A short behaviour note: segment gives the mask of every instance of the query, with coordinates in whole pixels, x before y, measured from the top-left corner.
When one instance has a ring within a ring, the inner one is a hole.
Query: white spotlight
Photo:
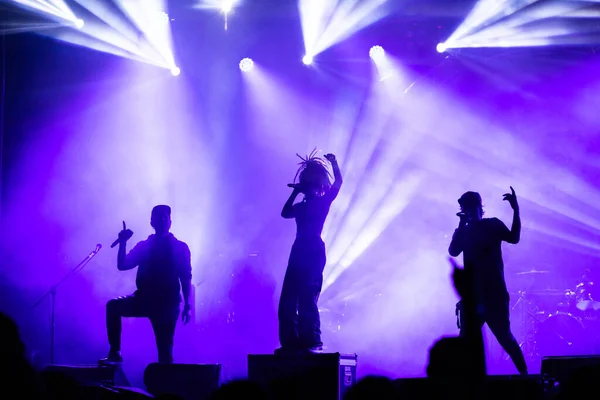
[[[447,49],[446,45],[443,43],[438,43],[436,47],[437,52],[442,53],[444,53]]]
[[[313,57],[310,55],[305,55],[302,60],[305,65],[309,65],[312,64],[313,60]]]
[[[181,69],[177,67],[172,67],[170,71],[173,76],[177,76],[180,75]]]
[[[82,19],[79,19],[75,20],[75,25],[78,29],[82,29],[84,25],[84,21]]]
[[[221,9],[222,12],[226,14],[227,14],[232,11],[234,1],[232,0],[222,0]]]
[[[240,61],[239,66],[240,70],[244,72],[247,72],[253,69],[254,65],[254,63],[252,59],[248,58],[245,58]]]
[[[170,19],[169,15],[166,13],[161,11],[161,12],[158,13],[158,19],[159,17],[161,21],[165,23],[169,23]]]
[[[370,48],[369,55],[374,61],[380,60],[385,56],[385,52],[383,48],[382,47],[377,45]]]

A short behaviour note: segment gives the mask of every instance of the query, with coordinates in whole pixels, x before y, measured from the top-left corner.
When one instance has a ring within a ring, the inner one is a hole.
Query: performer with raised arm
[[[117,240],[119,245],[117,263],[117,268],[121,271],[127,271],[139,266],[136,279],[137,290],[131,295],[116,298],[108,301],[106,308],[106,320],[110,350],[107,358],[102,359],[99,363],[122,363],[121,342],[121,317],[148,317],[151,323],[155,334],[159,363],[172,363],[173,340],[177,321],[180,313],[181,290],[183,294],[184,303],[182,321],[185,325],[190,321],[191,259],[191,254],[187,244],[177,239],[169,232],[171,225],[171,207],[164,205],[158,205],[153,208],[150,222],[156,233],[151,235],[147,239],[136,244],[130,252],[126,254],[126,241],[134,235],[132,231],[126,228],[125,221]]]
[[[342,176],[336,158],[333,154],[324,155],[333,169],[334,183],[330,183],[330,175],[324,160],[316,155],[316,149],[306,158],[298,156],[302,160],[293,184],[289,184],[293,191],[283,208],[281,215],[287,219],[295,219],[297,228],[296,238],[293,244],[283,284],[278,311],[280,348],[275,351],[276,354],[293,354],[307,352],[320,352],[324,348],[321,340],[320,319],[317,303],[323,285],[323,272],[326,262],[325,246],[321,236],[323,227],[332,203],[338,194],[342,183]],[[294,204],[297,197],[301,192],[304,196],[303,200]]]
[[[473,283],[472,291],[476,308],[476,319],[462,312],[460,316],[460,336],[465,335],[468,324],[476,324],[480,329],[486,322],[500,344],[509,355],[520,374],[527,374],[527,366],[522,352],[510,329],[509,310],[509,294],[506,287],[501,247],[503,241],[513,244],[519,243],[521,227],[519,207],[514,189],[511,186],[511,193],[504,194],[504,199],[509,202],[513,210],[513,219],[510,231],[504,223],[497,218],[483,218],[482,199],[478,192],[465,192],[458,201],[461,210],[457,215],[460,219],[459,226],[455,231],[449,247],[449,254],[456,258],[462,251],[464,262],[464,272],[470,277],[468,281]]]

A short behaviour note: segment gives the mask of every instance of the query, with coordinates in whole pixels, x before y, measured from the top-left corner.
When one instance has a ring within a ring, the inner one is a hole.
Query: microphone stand
[[[50,339],[51,343],[50,352],[50,364],[55,364],[55,303],[56,293],[59,286],[75,274],[83,269],[100,250],[103,246],[99,243],[95,249],[78,264],[68,273],[48,290],[32,307],[35,308],[44,301],[47,297],[51,296],[51,326]]]

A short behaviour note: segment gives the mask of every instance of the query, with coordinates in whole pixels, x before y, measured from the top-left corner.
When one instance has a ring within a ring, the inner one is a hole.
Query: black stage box
[[[535,375],[522,376],[518,375],[489,375],[484,382],[482,397],[488,400],[540,400],[544,398],[544,394],[541,382],[541,375]],[[464,397],[469,391],[473,389],[471,386],[465,386],[465,382],[460,382],[453,379],[404,378],[395,380],[396,391],[399,399],[428,399],[451,398],[453,393],[458,397]]]
[[[600,355],[590,355],[588,356],[550,356],[542,358],[541,372],[545,391],[549,394],[560,394],[567,397],[586,397],[590,391],[597,392],[600,381]]]
[[[180,396],[187,400],[202,400],[209,399],[219,389],[221,382],[221,371],[222,369],[220,364],[171,364],[151,363],[146,368],[144,374],[144,383],[148,392],[155,396],[171,394]]]
[[[340,400],[351,386],[356,383],[357,354],[324,353],[322,354],[290,355],[248,355],[248,380],[259,384],[270,393],[273,399]]]
[[[83,385],[93,385],[126,386],[130,385],[120,365],[119,364],[111,365],[103,365],[91,364],[89,365],[49,365],[43,369],[43,374],[49,376],[59,374],[72,379]]]
[[[563,383],[570,380],[574,372],[586,367],[600,367],[600,355],[592,355],[588,356],[550,356],[542,358],[541,369],[541,373],[544,379],[554,381],[559,383]]]

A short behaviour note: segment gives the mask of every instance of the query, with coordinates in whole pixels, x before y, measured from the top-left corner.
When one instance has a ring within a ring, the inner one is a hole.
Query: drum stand
[[[512,312],[518,307],[520,307],[521,324],[521,334],[523,339],[519,344],[520,347],[526,360],[534,360],[540,357],[537,352],[536,339],[537,324],[540,323],[535,313],[530,311],[531,307],[537,311],[538,307],[531,301],[527,297],[526,291],[522,291],[519,291],[519,297],[516,303],[511,309]]]

